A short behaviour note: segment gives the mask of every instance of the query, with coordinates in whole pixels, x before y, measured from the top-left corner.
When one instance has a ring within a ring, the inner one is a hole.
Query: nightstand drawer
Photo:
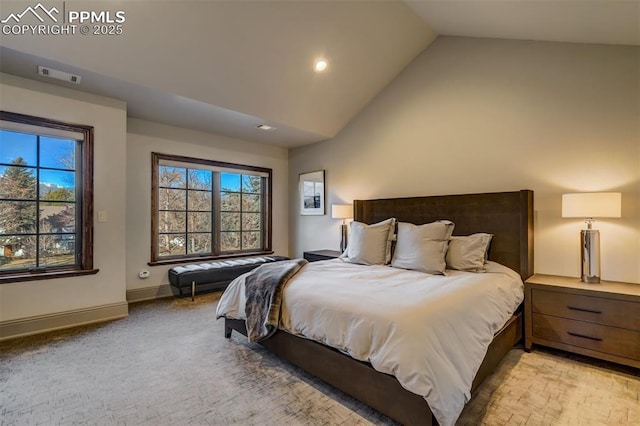
[[[565,293],[536,289],[532,289],[532,312],[594,323],[633,330],[640,331],[640,303]]]
[[[537,314],[533,314],[533,337],[570,345],[619,356],[636,360],[640,360],[640,332],[623,329],[585,322]]]

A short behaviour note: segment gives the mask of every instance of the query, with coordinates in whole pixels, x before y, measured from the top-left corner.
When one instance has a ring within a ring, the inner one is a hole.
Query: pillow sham
[[[391,266],[398,268],[414,270],[432,274],[444,274],[446,267],[445,257],[448,245],[448,241],[451,236],[455,225],[450,221],[446,220],[442,220],[431,223],[422,225],[417,225],[402,222],[398,224],[397,240]]]
[[[389,263],[391,258],[391,243],[395,236],[394,233],[396,221],[394,217],[375,224],[368,225],[361,222],[353,221],[350,225],[350,237],[347,248],[341,257],[344,261],[352,263],[368,265],[385,265]]]
[[[488,255],[489,246],[493,236],[492,234],[482,233],[478,233],[467,236],[455,236],[451,238],[446,256],[447,269],[452,269],[473,272],[486,272],[485,265]]]

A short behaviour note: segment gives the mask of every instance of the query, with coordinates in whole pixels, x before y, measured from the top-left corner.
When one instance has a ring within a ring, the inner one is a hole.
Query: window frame
[[[76,200],[76,209],[80,208],[80,223],[75,232],[76,244],[80,244],[78,264],[74,265],[38,268],[30,270],[12,271],[0,271],[0,284],[6,283],[60,278],[96,274],[100,270],[94,268],[93,259],[93,161],[94,130],[93,126],[73,124],[55,120],[23,114],[4,111],[0,111],[0,120],[10,122],[43,128],[53,129],[78,133],[83,135],[83,139],[80,143],[81,147],[79,178],[76,182],[76,194],[80,194],[80,199]],[[82,186],[78,192],[78,182]],[[47,132],[38,133],[39,137]]]
[[[151,259],[148,263],[149,266],[233,258],[272,254],[272,169],[268,168],[175,155],[151,152],[152,167],[151,178]],[[263,184],[264,192],[262,196],[263,222],[261,234],[263,245],[260,249],[220,253],[220,197],[221,189],[217,180],[213,178],[212,187],[212,253],[197,255],[190,254],[166,256],[159,256],[159,170],[162,160],[170,162],[193,164],[195,168],[199,165],[233,170],[262,173],[267,175]]]

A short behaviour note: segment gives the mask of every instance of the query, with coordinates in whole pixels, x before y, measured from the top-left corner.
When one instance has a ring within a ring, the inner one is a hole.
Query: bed
[[[479,232],[490,233],[494,235],[488,260],[508,267],[517,272],[523,280],[532,275],[533,263],[533,192],[528,190],[510,192],[371,200],[358,200],[354,202],[354,220],[370,224],[392,217],[402,222],[421,224],[447,219],[455,223],[454,235],[467,235]],[[402,424],[417,424],[428,425],[436,423],[433,413],[423,397],[406,389],[395,376],[377,371],[367,362],[359,361],[331,347],[280,330],[261,344],[280,356]],[[522,337],[522,314],[518,309],[496,333],[473,380],[471,390],[475,389],[494,369],[504,356]],[[244,320],[227,317],[225,321],[225,334],[228,338],[233,330],[247,334]]]

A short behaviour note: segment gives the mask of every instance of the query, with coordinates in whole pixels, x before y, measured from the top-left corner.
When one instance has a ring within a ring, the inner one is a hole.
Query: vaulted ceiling
[[[320,141],[334,136],[440,34],[449,35],[555,41],[640,45],[640,3],[602,0],[590,1],[432,1],[345,1],[309,0],[287,1],[68,1],[44,2],[45,6],[59,5],[60,10],[86,10],[125,11],[122,35],[2,35],[0,42],[1,72],[68,86],[75,89],[127,100],[129,116],[195,129],[285,146],[295,146]],[[79,86],[37,76],[38,64],[80,75],[82,80]],[[0,14],[4,20],[10,13],[19,13],[35,2],[7,2],[3,1]],[[315,73],[312,68],[317,57],[325,57],[330,65],[324,73]],[[272,131],[263,131],[255,127],[263,123],[277,128]]]

